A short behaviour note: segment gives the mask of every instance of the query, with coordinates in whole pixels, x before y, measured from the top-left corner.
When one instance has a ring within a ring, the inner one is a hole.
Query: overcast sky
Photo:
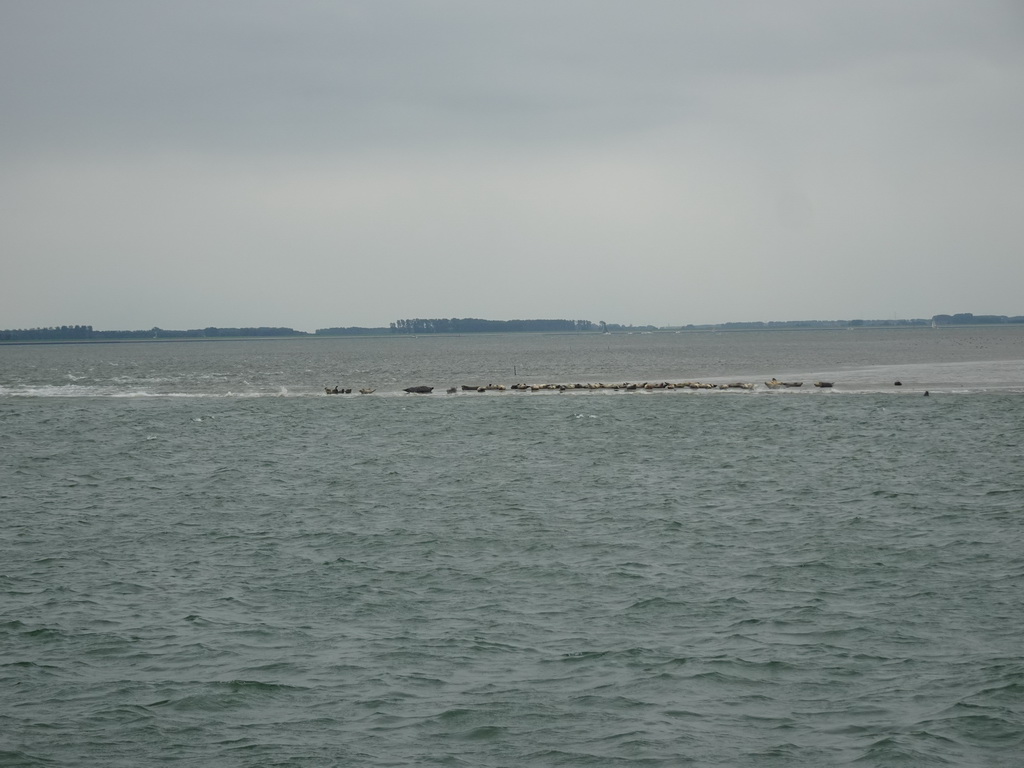
[[[0,329],[86,323],[100,329],[270,325],[309,330],[334,326],[379,326],[406,317],[559,318],[655,325],[763,320],[927,317],[948,311],[1024,315],[1024,2],[987,0],[748,0],[515,0],[365,0],[173,0],[0,0]]]

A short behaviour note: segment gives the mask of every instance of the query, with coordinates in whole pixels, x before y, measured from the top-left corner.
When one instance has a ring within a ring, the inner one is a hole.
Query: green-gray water
[[[229,766],[566,765],[1016,765],[1024,745],[1024,357],[1020,330],[927,331],[806,333],[88,345],[0,348],[0,419],[5,469],[0,504],[0,765],[135,766],[160,762]],[[551,381],[744,380],[758,383],[753,390],[443,393],[451,385]],[[377,388],[373,395],[325,396],[324,384]],[[800,390],[769,391],[764,379],[804,378]],[[414,383],[436,386],[432,395],[403,394]],[[814,377],[835,379],[833,390],[812,388]]]

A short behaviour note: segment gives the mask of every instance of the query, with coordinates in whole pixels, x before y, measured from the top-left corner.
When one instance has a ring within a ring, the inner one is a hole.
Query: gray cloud
[[[0,287],[0,327],[86,321],[99,327],[282,324],[297,327],[385,323],[400,316],[570,316],[613,321],[670,323],[802,317],[926,316],[941,311],[1019,312],[1021,195],[1024,57],[1022,13],[1014,3],[621,3],[572,1],[551,3],[391,2],[61,3],[6,4],[0,12],[0,99],[5,105],[0,200],[11,219],[0,240],[15,279]]]

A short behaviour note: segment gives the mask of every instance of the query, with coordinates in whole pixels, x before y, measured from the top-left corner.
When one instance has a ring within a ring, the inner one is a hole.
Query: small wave
[[[264,698],[304,691],[303,687],[251,680],[231,680],[197,685],[188,685],[185,690],[190,691],[179,696],[159,700],[146,705],[151,708],[165,708],[185,712],[215,712],[231,710],[250,705],[255,705]]]
[[[659,597],[638,600],[626,609],[630,611],[657,610],[669,610],[678,611],[682,610],[686,607],[686,603],[678,601],[674,601]]]
[[[58,766],[62,764],[59,761],[48,758],[40,757],[29,752],[18,750],[10,750],[0,749],[0,764],[5,765],[18,766],[22,766],[26,768],[31,768],[35,766]]]
[[[879,739],[870,745],[856,758],[851,762],[870,766],[887,765],[960,765],[959,761],[947,759],[936,754],[931,749],[927,749],[912,736],[894,735]]]
[[[465,741],[495,741],[500,739],[507,733],[509,729],[502,726],[486,725],[470,729],[470,730],[455,736]]]

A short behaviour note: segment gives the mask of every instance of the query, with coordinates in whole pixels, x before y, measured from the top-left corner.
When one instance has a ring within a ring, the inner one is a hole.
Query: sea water
[[[0,497],[0,765],[134,766],[161,763],[238,766],[635,766],[1020,765],[1024,732],[1024,328],[338,339],[0,347],[0,428],[4,465]],[[682,382],[752,382],[754,389],[466,391],[460,385]],[[805,381],[801,388],[765,388],[771,378]],[[374,394],[325,395],[335,385]],[[435,386],[431,395],[405,394],[411,385]]]

